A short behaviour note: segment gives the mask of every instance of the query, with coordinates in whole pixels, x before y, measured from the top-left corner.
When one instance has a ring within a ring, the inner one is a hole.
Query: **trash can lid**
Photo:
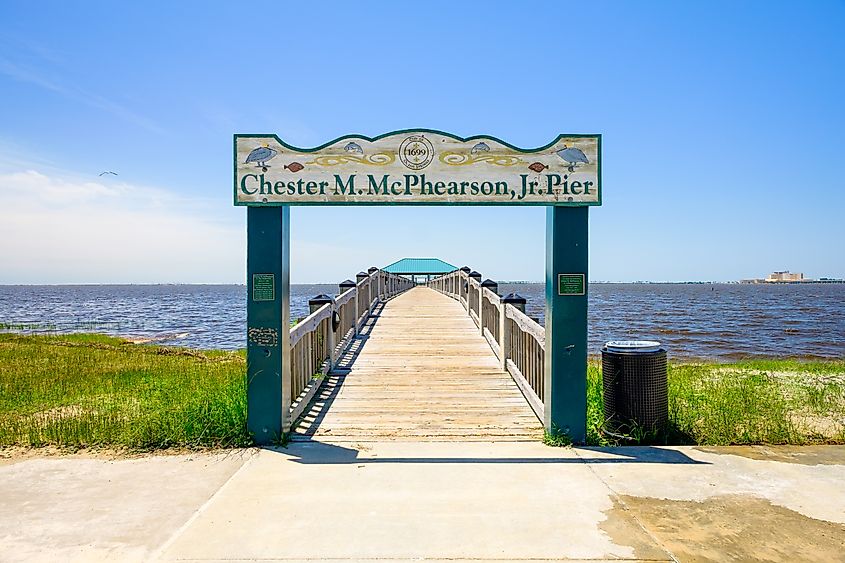
[[[608,351],[617,352],[640,352],[645,353],[658,351],[660,348],[660,342],[656,341],[640,340],[626,340],[622,341],[610,341],[605,344]]]

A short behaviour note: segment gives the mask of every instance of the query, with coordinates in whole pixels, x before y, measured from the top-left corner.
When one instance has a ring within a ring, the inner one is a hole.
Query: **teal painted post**
[[[276,207],[247,207],[247,285],[248,289],[247,320],[247,425],[257,444],[264,445],[274,443],[290,431],[289,409],[290,403],[289,271],[289,206]]]
[[[548,431],[568,434],[575,443],[584,443],[586,439],[587,320],[588,240],[588,207],[563,207],[549,206],[547,210],[546,237],[546,263],[545,358],[544,374],[545,392],[545,426]],[[559,295],[558,274],[584,274],[583,295]]]

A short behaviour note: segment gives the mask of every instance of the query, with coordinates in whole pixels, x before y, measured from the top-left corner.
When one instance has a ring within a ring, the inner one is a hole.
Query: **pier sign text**
[[[344,204],[373,205],[391,204],[404,205],[426,204],[547,205],[580,206],[601,204],[601,137],[597,135],[561,135],[547,145],[536,149],[522,149],[492,137],[478,136],[465,139],[434,130],[407,130],[375,137],[347,136],[313,149],[300,149],[287,144],[274,135],[234,135],[234,197],[236,205],[321,205]]]

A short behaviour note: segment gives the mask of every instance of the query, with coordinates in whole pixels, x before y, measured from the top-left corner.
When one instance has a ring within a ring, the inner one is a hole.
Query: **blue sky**
[[[350,132],[371,135],[413,127],[440,129],[464,136],[487,133],[524,147],[544,145],[560,133],[603,134],[603,206],[590,210],[591,280],[736,280],[786,268],[813,276],[845,276],[845,139],[845,5],[841,2],[788,2],[311,3],[86,3],[5,1],[0,6],[0,283],[71,283],[242,282],[245,275],[245,209],[231,206],[232,134],[267,132],[298,146],[314,146]],[[429,208],[293,208],[292,215],[293,282],[341,281],[368,265],[385,265],[403,256],[436,256],[459,265],[467,264],[496,280],[543,279],[543,208]]]

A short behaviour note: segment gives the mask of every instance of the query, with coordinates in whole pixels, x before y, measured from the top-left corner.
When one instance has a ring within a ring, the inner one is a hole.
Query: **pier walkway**
[[[428,287],[418,286],[376,305],[361,330],[357,340],[339,360],[294,428],[293,441],[329,437],[333,442],[392,440],[460,441],[539,440],[543,434],[542,425],[513,379],[502,367],[487,340],[459,301]]]
[[[340,284],[337,296],[319,295],[308,301],[311,313],[289,329],[289,356],[281,366],[282,404],[274,406],[266,401],[273,392],[273,377],[265,377],[264,386],[250,385],[250,400],[261,406],[248,421],[251,432],[267,432],[278,412],[287,436],[295,441],[331,439],[345,441],[408,440],[425,441],[529,441],[542,439],[545,417],[545,328],[524,313],[526,300],[516,295],[499,296],[496,281],[481,281],[481,274],[466,267],[426,278],[425,285],[418,285],[416,279],[373,267]],[[274,328],[250,327],[248,360],[260,365],[272,352],[261,342],[273,340]],[[266,437],[255,437],[258,444],[266,443]],[[257,378],[264,372],[253,366]]]

